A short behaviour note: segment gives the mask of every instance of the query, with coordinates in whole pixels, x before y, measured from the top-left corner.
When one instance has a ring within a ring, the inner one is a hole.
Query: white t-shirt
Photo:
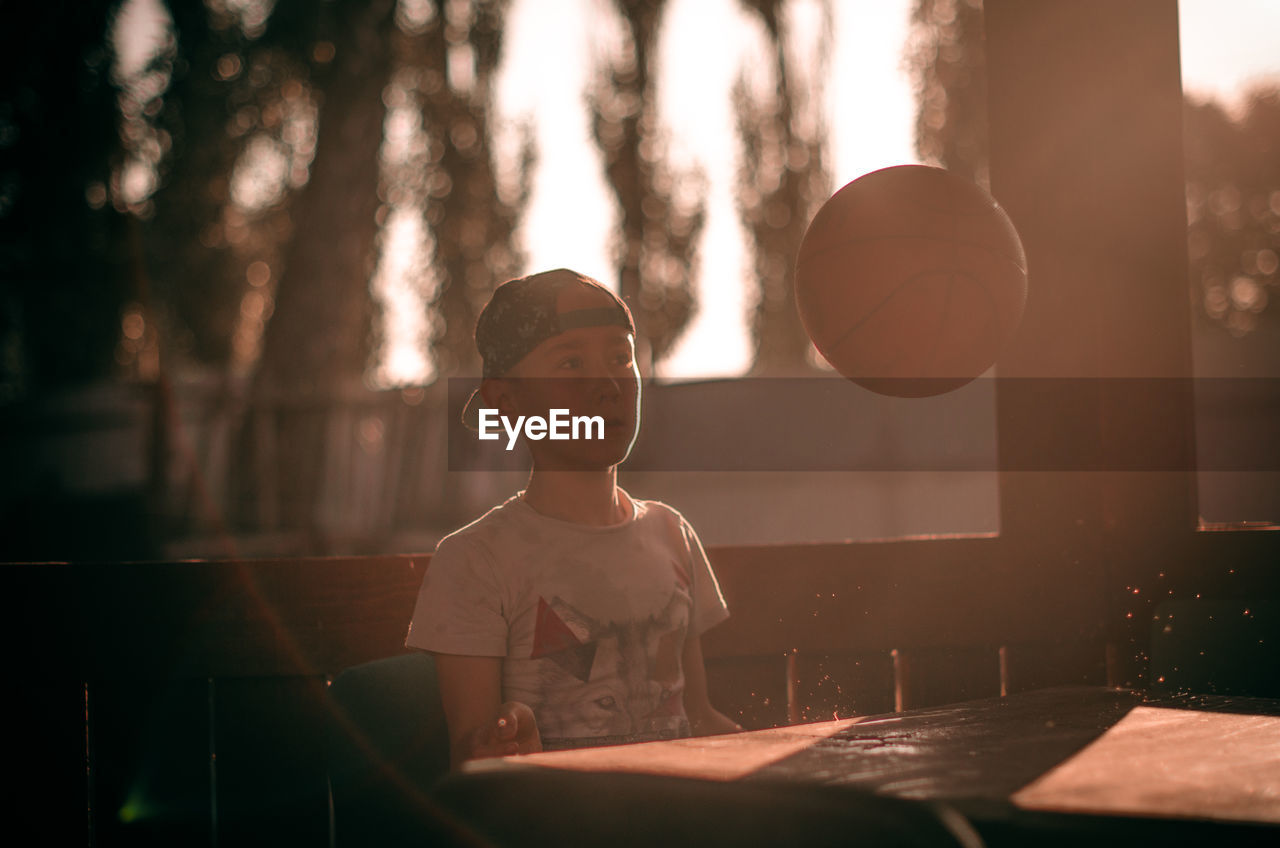
[[[503,657],[503,699],[526,702],[534,711],[545,749],[683,737],[690,732],[683,704],[684,678],[681,662],[686,633],[700,634],[729,616],[720,589],[694,530],[678,511],[660,502],[631,499],[633,514],[620,524],[598,528],[542,516],[517,495],[441,541],[426,571],[405,644],[438,653]]]

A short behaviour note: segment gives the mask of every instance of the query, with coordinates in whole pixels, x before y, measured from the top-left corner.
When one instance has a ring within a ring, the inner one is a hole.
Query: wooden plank
[[[803,656],[837,652],[867,653],[934,646],[1083,644],[1090,658],[1104,638],[1108,616],[1133,614],[1133,628],[1146,630],[1159,600],[1204,597],[1280,598],[1272,564],[1280,560],[1280,532],[1197,532],[1149,548],[1112,536],[1101,536],[1091,559],[1072,559],[1081,552],[1044,549],[1002,538],[915,540],[853,544],[721,547],[709,551],[733,615],[703,638],[707,658],[780,657],[794,648]],[[5,625],[13,638],[33,645],[15,658],[15,672],[63,680],[321,674],[403,651],[403,639],[429,556],[392,556],[233,562],[14,564],[0,566],[0,597],[7,598]],[[1108,588],[1101,559],[1133,558],[1151,573],[1134,594],[1128,583]],[[1015,654],[1016,675],[1042,676]],[[1142,654],[1140,641],[1123,649]]]
[[[1280,718],[1272,716],[1240,715],[1138,706],[1088,747],[1014,795],[1013,802],[1028,809],[1095,814],[1099,813],[1280,823]]]
[[[1037,551],[1007,544],[996,537],[849,544],[715,548],[709,553],[732,613],[729,621],[709,632],[703,641],[709,654],[758,655],[778,650],[825,651],[835,648],[865,651],[920,645],[998,644],[1007,639],[1048,639],[1065,629],[1096,628],[1103,618],[1098,602],[1102,578],[1101,569],[1087,562],[1072,563],[1059,551]],[[1064,572],[1070,567],[1074,577],[1055,586],[1046,581],[1045,573]],[[1042,614],[1048,606],[1056,611],[1051,621]]]
[[[747,733],[549,752],[518,758],[503,758],[506,762],[529,763],[542,767],[592,772],[620,772],[688,777],[721,781],[739,780],[789,756],[796,754],[856,724],[858,717],[839,720],[766,729]],[[471,770],[491,769],[496,766],[482,762],[477,766],[471,766]]]
[[[0,567],[0,578],[26,602],[14,605],[14,631],[40,634],[34,653],[19,659],[41,673],[83,679],[214,677],[335,673],[350,665],[402,652],[404,637],[427,559],[401,556],[244,562],[102,563],[11,565]]]
[[[1033,693],[785,729],[618,746],[593,750],[554,752],[494,760],[493,769],[553,764],[558,768],[652,772],[721,779],[750,779],[857,787],[882,795],[935,800],[979,799],[1000,802],[1095,741],[1141,700],[1136,693],[1074,687]],[[806,740],[781,757],[758,756],[761,748],[792,737]],[[479,764],[472,770],[487,771],[487,765]]]

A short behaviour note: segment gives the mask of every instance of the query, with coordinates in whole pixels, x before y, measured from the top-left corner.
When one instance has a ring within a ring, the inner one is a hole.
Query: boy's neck
[[[629,517],[633,508],[629,498],[616,484],[616,469],[611,469],[596,471],[539,471],[535,469],[522,496],[528,505],[544,516],[580,524],[596,526],[608,526],[621,523]]]

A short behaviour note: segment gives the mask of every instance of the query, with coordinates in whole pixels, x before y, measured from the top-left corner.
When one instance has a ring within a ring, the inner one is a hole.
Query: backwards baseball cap
[[[634,334],[635,326],[631,311],[614,292],[596,280],[574,271],[562,268],[510,280],[497,288],[479,316],[475,331],[476,344],[483,363],[482,374],[485,379],[504,376],[530,352],[544,341],[572,329],[601,326],[619,326]],[[608,303],[589,308],[560,308],[561,293],[583,285],[607,296]],[[481,400],[478,388],[470,397],[462,416],[464,423],[475,430]]]

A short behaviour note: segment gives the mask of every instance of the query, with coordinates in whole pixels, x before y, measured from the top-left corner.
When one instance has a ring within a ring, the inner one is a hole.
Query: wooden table
[[[959,811],[989,844],[1075,844],[1081,841],[1159,841],[1163,844],[1280,844],[1280,702],[1260,699],[1189,696],[1155,701],[1129,691],[1082,687],[1046,690],[934,708],[720,736],[548,753],[475,764],[452,788],[465,797],[467,781],[510,781],[509,786],[555,786],[567,809],[574,809],[573,786],[590,787],[598,809],[611,781],[623,796],[641,780],[674,782],[675,787],[719,785],[750,794],[754,804],[779,791],[784,806],[805,790],[820,792],[824,804],[838,788],[849,798]]]

